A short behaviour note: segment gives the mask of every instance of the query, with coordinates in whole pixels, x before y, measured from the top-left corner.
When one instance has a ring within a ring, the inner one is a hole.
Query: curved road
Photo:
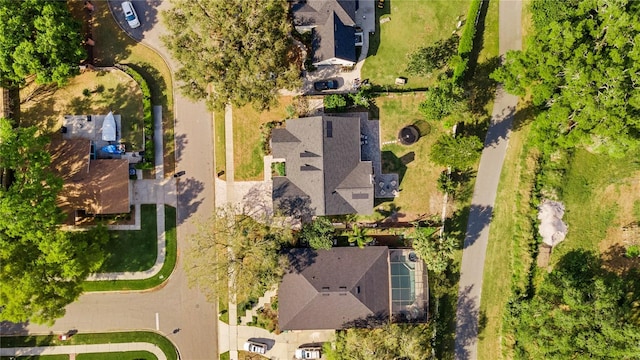
[[[508,142],[508,138],[517,104],[519,98],[504,92],[501,86],[497,89],[490,127],[486,136],[484,149],[482,153],[471,205],[464,246],[459,283],[459,291],[456,316],[455,358],[459,360],[477,359],[478,325],[484,265],[490,225],[498,185]],[[521,31],[521,16],[522,4],[521,0],[501,0],[499,4],[499,55],[504,56],[508,50],[520,50],[522,46]]]
[[[203,102],[194,103],[174,91],[174,104],[177,169],[186,171],[186,175],[178,180],[178,261],[175,272],[160,290],[145,292],[109,293],[91,293],[82,295],[78,301],[68,306],[66,314],[51,327],[28,324],[21,332],[39,333],[64,332],[70,329],[76,329],[81,332],[119,331],[145,329],[157,329],[175,343],[179,349],[182,359],[191,360],[217,359],[217,316],[215,306],[209,303],[197,289],[189,289],[180,254],[184,253],[186,238],[197,230],[191,219],[208,217],[214,206],[214,199],[212,115]],[[109,3],[116,18],[129,35],[156,50],[167,62],[173,73],[178,67],[160,41],[160,36],[166,31],[158,16],[162,10],[170,6],[170,1],[148,0],[134,1],[134,5],[143,25],[137,29],[129,29],[123,21],[119,1]],[[107,6],[107,2],[93,2],[98,6]]]

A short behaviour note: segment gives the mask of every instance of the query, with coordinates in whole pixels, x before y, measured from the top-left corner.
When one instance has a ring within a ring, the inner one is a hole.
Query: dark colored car
[[[315,82],[314,85],[315,90],[320,91],[337,89],[338,88],[338,84],[337,80],[332,79],[330,80],[326,80]]]

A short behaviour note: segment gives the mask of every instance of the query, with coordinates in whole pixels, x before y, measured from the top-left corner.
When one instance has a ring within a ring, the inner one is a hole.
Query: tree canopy
[[[422,360],[431,358],[431,346],[430,341],[433,334],[429,324],[398,324],[392,323],[376,329],[351,329],[338,332],[336,336],[335,350],[328,346],[324,347],[325,357],[329,360],[367,360],[390,359]]]
[[[456,238],[449,236],[439,236],[435,235],[438,229],[430,227],[420,227],[416,225],[412,246],[418,256],[422,259],[429,270],[437,274],[443,273],[448,267],[454,255],[454,252],[458,246]]]
[[[289,36],[291,27],[287,17],[287,0],[272,0],[256,1],[234,0],[223,1],[209,0],[199,1],[173,1],[173,9],[163,12],[163,17],[171,34],[163,38],[166,45],[175,57],[183,66],[177,73],[178,80],[182,81],[181,90],[188,96],[195,99],[207,99],[209,106],[222,107],[228,103],[239,106],[251,103],[258,109],[264,109],[275,103],[278,89],[297,87],[299,71],[289,58],[292,47],[292,42]]]
[[[198,233],[189,239],[189,246],[185,258],[185,268],[190,285],[198,285],[210,302],[216,302],[218,297],[233,290],[237,304],[260,296],[279,281],[287,264],[286,256],[280,253],[281,248],[291,239],[291,231],[287,229],[276,229],[262,222],[258,222],[235,207],[228,206],[221,208],[217,208],[208,220],[200,225]]]
[[[310,223],[305,224],[302,228],[301,233],[301,238],[308,242],[309,246],[314,249],[332,249],[335,230],[329,218],[321,216],[318,216]]]
[[[510,304],[507,320],[514,330],[515,359],[568,359],[587,358],[610,359],[635,359],[638,355],[638,345],[640,341],[640,330],[637,305],[640,300],[640,284],[637,273],[626,276],[626,280],[618,274],[609,273],[601,268],[599,259],[592,253],[583,251],[573,251],[565,254],[554,270],[545,277],[532,298],[525,298],[514,301]]]
[[[464,170],[468,168],[479,158],[483,145],[482,141],[476,136],[453,136],[445,134],[440,137],[432,146],[429,158],[436,164],[442,166],[451,166],[453,169]]]
[[[427,120],[440,120],[449,115],[455,113],[461,113],[467,111],[467,105],[464,100],[463,94],[463,90],[451,80],[446,79],[440,81],[436,86],[427,90],[425,101],[420,104],[419,107],[420,112],[424,115]]]
[[[18,322],[29,320],[39,323],[51,323],[65,312],[64,307],[76,299],[82,291],[81,284],[89,273],[97,270],[103,261],[102,248],[108,237],[104,229],[100,227],[89,232],[74,234],[61,231],[59,227],[62,215],[56,204],[56,197],[63,183],[49,172],[50,157],[44,147],[48,139],[38,135],[35,127],[13,129],[11,123],[5,119],[0,119],[0,168],[13,170],[14,178],[7,187],[0,188],[0,302],[4,307],[0,314],[0,319]]]
[[[11,87],[20,86],[26,77],[35,74],[37,83],[54,83],[63,84],[71,77],[79,72],[78,66],[85,56],[80,33],[80,25],[71,15],[65,1],[51,0],[0,0],[0,58],[0,86]]]
[[[534,105],[544,110],[537,118],[535,124],[543,140],[552,142],[564,147],[584,146],[598,152],[619,156],[638,146],[640,134],[640,23],[640,2],[625,0],[618,1],[576,0],[563,2],[551,1],[532,2],[532,16],[534,20],[534,30],[524,51],[507,53],[505,66],[494,73],[493,77],[504,84],[508,91],[521,96],[530,91]]]

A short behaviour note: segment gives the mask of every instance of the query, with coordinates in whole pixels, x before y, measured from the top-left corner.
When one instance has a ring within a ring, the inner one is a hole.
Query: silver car
[[[247,341],[244,345],[244,350],[253,353],[261,354],[265,354],[267,350],[267,345],[265,344],[252,341]]]

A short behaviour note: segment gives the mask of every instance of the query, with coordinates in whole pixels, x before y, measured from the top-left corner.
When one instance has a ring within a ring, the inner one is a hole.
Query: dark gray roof
[[[341,22],[348,26],[355,26],[356,6],[356,0],[301,0],[299,1],[293,1],[291,5],[291,11],[294,17],[294,25],[299,26],[322,26],[335,14],[340,18]]]
[[[335,13],[332,19],[328,20],[325,25],[316,27],[316,29],[313,46],[314,53],[314,63],[333,58],[337,58],[354,62],[356,62],[355,39],[355,28],[351,26],[346,26]]]
[[[354,62],[356,61],[355,40],[355,32],[356,0],[307,0],[292,3],[291,9],[294,17],[294,25],[299,26],[315,26],[315,35],[313,47],[314,53],[314,63],[333,58],[337,58]]]
[[[350,326],[360,320],[370,316],[381,317],[389,317],[389,268],[387,247],[367,247],[363,249],[351,247],[342,247],[329,250],[293,249],[289,254],[291,265],[289,272],[284,275],[278,291],[279,305],[278,321],[281,330],[325,329],[339,329]]]
[[[272,153],[275,158],[285,158],[287,182],[282,179],[274,178],[273,193],[274,206],[280,207],[280,203],[288,198],[307,197],[315,215],[330,215],[360,213],[369,214],[373,209],[373,185],[371,181],[372,165],[370,161],[361,161],[360,150],[360,117],[326,116],[320,116],[287,120],[285,129],[275,129],[272,138]]]

